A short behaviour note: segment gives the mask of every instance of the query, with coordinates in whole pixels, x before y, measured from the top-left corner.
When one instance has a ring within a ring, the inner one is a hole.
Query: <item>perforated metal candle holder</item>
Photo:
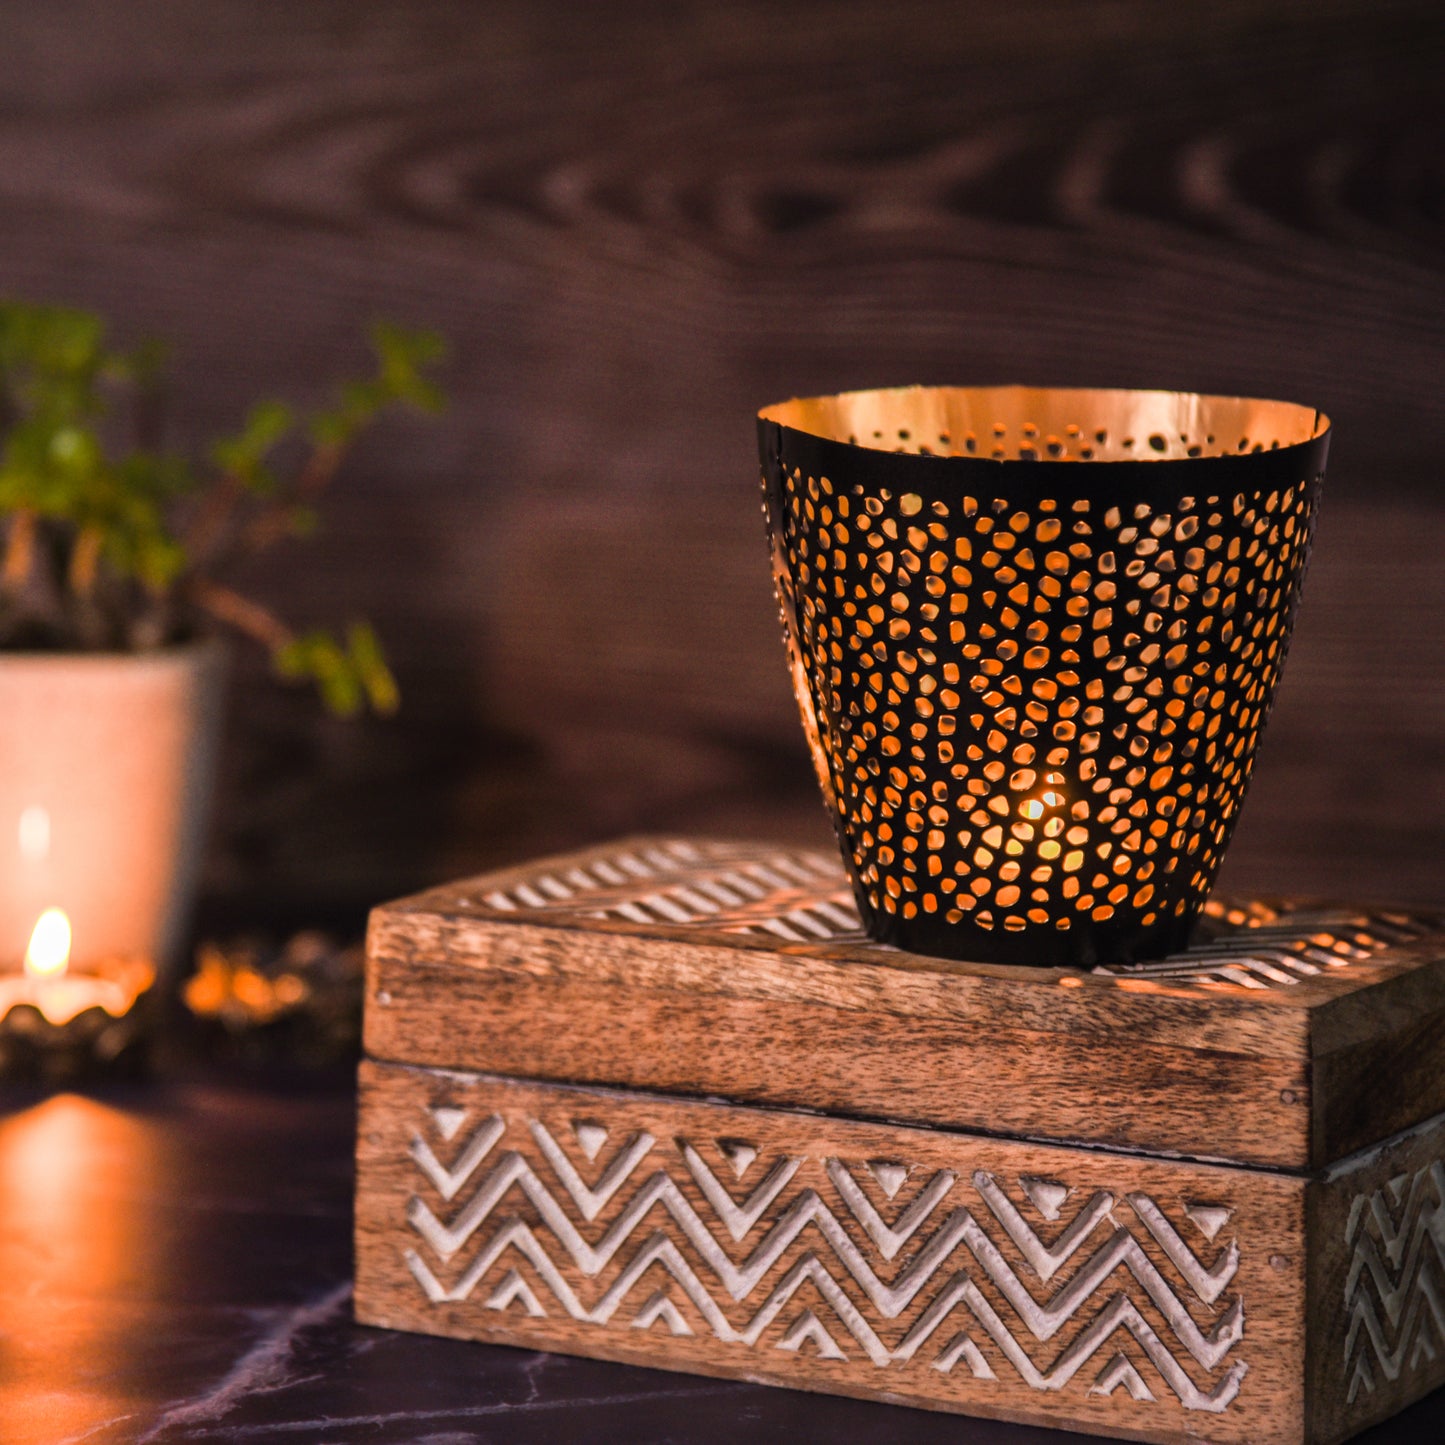
[[[1162,956],[1183,947],[1214,879],[1237,817],[1287,648],[1313,527],[1328,445],[1328,420],[1314,409],[1280,402],[1159,392],[912,387],[794,400],[766,408],[758,417],[766,519],[794,686],[817,773],[868,934],[917,953],[989,962],[1081,967]]]

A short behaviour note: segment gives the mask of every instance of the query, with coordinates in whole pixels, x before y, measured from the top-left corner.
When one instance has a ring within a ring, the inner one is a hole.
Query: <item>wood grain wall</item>
[[[320,547],[288,553],[247,579],[303,622],[366,610],[388,638],[407,698],[397,722],[346,727],[320,721],[303,699],[261,688],[256,660],[243,658],[235,693],[225,796],[208,877],[213,907],[342,912],[450,874],[634,827],[827,837],[782,668],[758,515],[751,413],[785,395],[915,380],[1147,385],[1281,396],[1320,404],[1337,422],[1325,509],[1289,669],[1225,878],[1229,885],[1445,901],[1445,517],[1444,23],[1431,0],[1217,0],[1206,7],[1149,0],[676,4],[434,0],[9,0],[0,11],[0,292],[106,308],[123,334],[171,336],[182,372],[172,420],[178,440],[229,424],[256,393],[314,394],[320,378],[361,361],[359,326],[374,314],[441,328],[452,338],[451,411],[438,423],[391,422],[351,464]]]

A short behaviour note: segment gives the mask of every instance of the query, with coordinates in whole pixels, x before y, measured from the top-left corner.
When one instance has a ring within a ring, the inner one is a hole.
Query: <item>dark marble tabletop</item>
[[[0,1440],[9,1445],[276,1441],[280,1445],[480,1445],[484,1442],[662,1442],[760,1440],[1052,1445],[1084,1436],[359,1327],[350,1318],[353,1092],[345,1080],[304,1085],[192,1076],[51,1096],[0,1084]],[[1422,1443],[1445,1440],[1445,1391],[1361,1440]]]

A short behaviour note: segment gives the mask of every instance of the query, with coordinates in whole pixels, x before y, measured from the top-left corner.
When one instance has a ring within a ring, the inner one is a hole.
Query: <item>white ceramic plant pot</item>
[[[224,648],[205,642],[144,654],[0,653],[0,968],[13,968],[22,959],[37,917],[48,907],[62,907],[71,919],[76,963],[124,955],[152,959],[163,972],[175,964],[197,878],[221,718]]]

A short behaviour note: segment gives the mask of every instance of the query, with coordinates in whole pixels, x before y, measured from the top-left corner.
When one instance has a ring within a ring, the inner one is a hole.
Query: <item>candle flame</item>
[[[1065,800],[1061,793],[1053,791],[1047,791],[1042,794],[1040,799],[1032,799],[1024,801],[1020,806],[1021,815],[1027,820],[1037,820],[1044,815],[1046,808],[1054,808],[1060,806]]]
[[[49,908],[41,914],[34,928],[26,954],[24,965],[26,974],[35,979],[63,975],[68,965],[71,946],[71,927],[66,913],[60,908]]]

